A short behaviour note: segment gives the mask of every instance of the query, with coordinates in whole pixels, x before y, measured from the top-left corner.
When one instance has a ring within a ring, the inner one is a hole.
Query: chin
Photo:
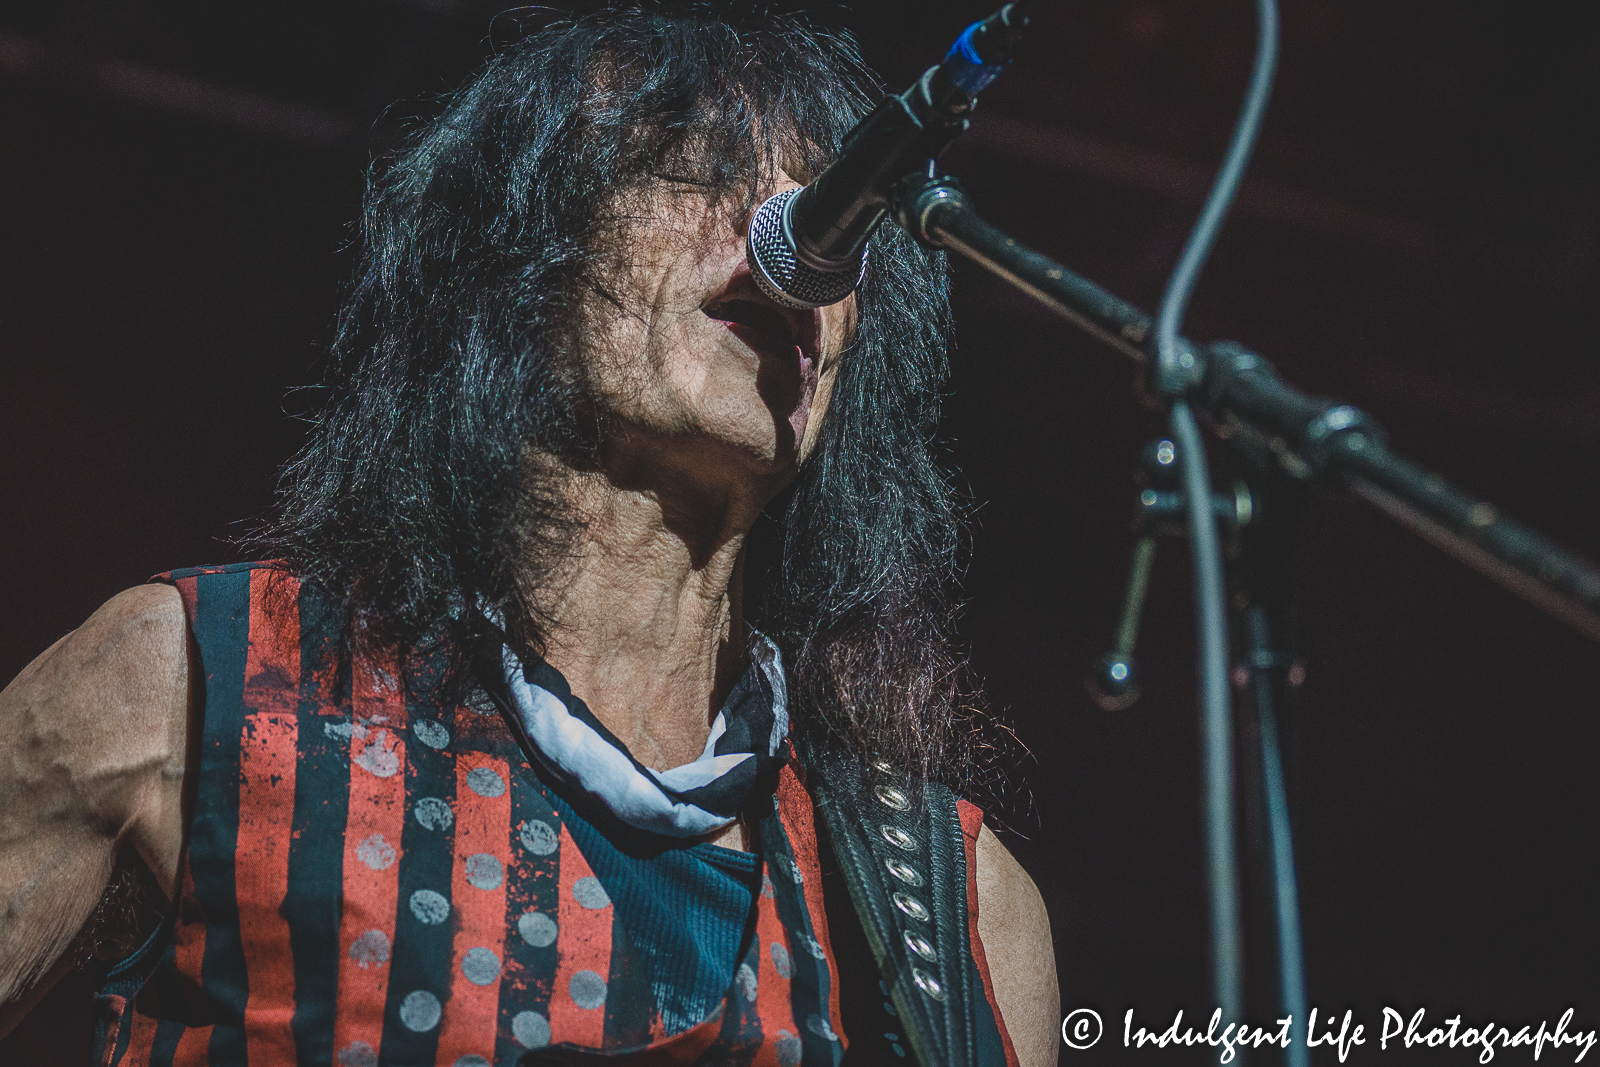
[[[802,460],[801,451],[811,414],[809,390],[791,390],[789,397],[775,398],[769,390],[759,390],[753,395],[748,393],[711,406],[721,417],[697,420],[700,432],[710,439],[723,441],[733,447],[766,475],[796,470]]]

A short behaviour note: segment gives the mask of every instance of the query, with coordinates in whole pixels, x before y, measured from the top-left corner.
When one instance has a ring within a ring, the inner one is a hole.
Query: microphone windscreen
[[[768,297],[785,306],[798,309],[813,309],[837,303],[854,291],[864,275],[866,252],[864,247],[860,264],[833,271],[818,270],[801,261],[797,254],[792,225],[792,205],[803,189],[791,189],[773,196],[760,205],[752,217],[747,236],[747,259],[757,284]]]

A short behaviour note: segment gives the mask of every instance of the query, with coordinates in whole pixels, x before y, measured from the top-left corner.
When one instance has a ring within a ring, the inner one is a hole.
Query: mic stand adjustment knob
[[[1142,453],[1138,480],[1141,484],[1133,525],[1139,536],[1135,544],[1113,649],[1099,659],[1085,681],[1091,699],[1105,711],[1120,711],[1132,706],[1140,696],[1139,675],[1134,653],[1159,535],[1184,536],[1187,510],[1186,497],[1178,488],[1177,447],[1167,438],[1148,443]],[[1246,484],[1238,480],[1230,493],[1212,493],[1212,509],[1217,522],[1230,531],[1245,527],[1254,516],[1254,500]]]

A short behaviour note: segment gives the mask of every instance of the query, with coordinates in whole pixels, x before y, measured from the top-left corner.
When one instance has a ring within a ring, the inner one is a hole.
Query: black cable
[[[1242,945],[1234,824],[1234,793],[1232,717],[1229,689],[1229,654],[1224,583],[1215,519],[1210,508],[1210,479],[1198,424],[1185,401],[1174,402],[1170,419],[1171,431],[1179,450],[1181,472],[1188,503],[1188,527],[1193,565],[1199,645],[1199,691],[1203,778],[1203,805],[1213,948],[1213,982],[1216,1002],[1228,1020],[1242,1020]]]
[[[1172,405],[1170,419],[1186,489],[1200,651],[1199,690],[1205,787],[1204,796],[1213,950],[1213,979],[1217,1003],[1228,1020],[1243,1019],[1242,945],[1234,826],[1234,788],[1226,594],[1216,527],[1210,504],[1210,477],[1199,427],[1187,403],[1178,398]],[[1177,342],[1184,312],[1248,162],[1270,93],[1279,46],[1276,0],[1257,0],[1258,36],[1251,82],[1227,153],[1199,217],[1168,282],[1156,324],[1157,388],[1168,395],[1180,397],[1190,384],[1195,358]]]
[[[1260,740],[1262,785],[1264,795],[1272,898],[1278,944],[1279,980],[1282,1012],[1293,1020],[1290,1043],[1285,1055],[1286,1067],[1311,1067],[1306,1026],[1307,1000],[1305,991],[1303,946],[1299,918],[1297,880],[1294,862],[1291,826],[1277,717],[1271,632],[1266,608],[1258,603],[1246,612],[1244,621],[1249,652]]]

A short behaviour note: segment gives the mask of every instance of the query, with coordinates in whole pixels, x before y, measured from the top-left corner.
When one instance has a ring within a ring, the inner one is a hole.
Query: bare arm
[[[1036,885],[986,826],[979,833],[976,849],[977,862],[978,930],[989,968],[994,995],[1022,1067],[1054,1067],[1059,1051],[1059,992],[1048,916]]]
[[[118,847],[129,843],[150,867],[169,899],[175,886],[183,836],[184,775],[188,752],[193,661],[182,604],[176,589],[153,585],[130,589],[107,602],[86,623],[35,659],[0,695],[0,1036],[4,1036],[72,962],[64,954],[107,887]]]

